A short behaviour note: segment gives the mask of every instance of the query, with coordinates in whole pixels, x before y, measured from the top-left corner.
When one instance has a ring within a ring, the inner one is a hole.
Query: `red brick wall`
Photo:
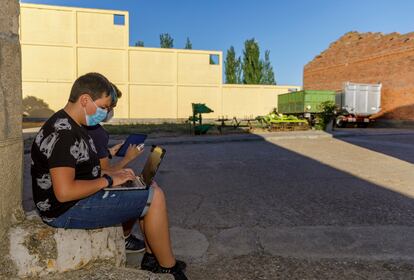
[[[341,90],[343,82],[347,81],[363,83],[382,83],[382,109],[378,117],[400,120],[414,120],[414,32],[403,35],[396,33],[384,35],[380,33],[363,33],[351,32],[346,34],[329,46],[329,48],[316,57],[304,67],[304,89],[325,90]]]

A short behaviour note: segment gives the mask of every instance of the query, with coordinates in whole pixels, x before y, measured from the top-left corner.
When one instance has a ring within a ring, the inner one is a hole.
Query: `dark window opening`
[[[209,57],[210,66],[211,65],[219,65],[219,55],[214,54],[210,54]]]
[[[114,24],[117,25],[125,25],[125,16],[123,15],[119,15],[115,14],[114,17]]]

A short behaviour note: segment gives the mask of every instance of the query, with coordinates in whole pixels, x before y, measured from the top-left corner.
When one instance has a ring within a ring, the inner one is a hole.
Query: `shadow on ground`
[[[358,241],[339,234],[322,242],[319,235],[302,237],[322,244],[315,252],[304,250],[296,253],[287,250],[299,240],[286,238],[274,239],[271,232],[280,228],[297,230],[303,227],[311,230],[323,227],[341,228],[358,227],[374,228],[384,226],[404,226],[410,228],[414,227],[414,200],[409,197],[324,163],[334,160],[338,150],[349,149],[342,141],[352,143],[351,139],[297,139],[268,142],[257,136],[251,141],[166,145],[167,153],[156,180],[165,190],[170,211],[171,226],[187,230],[196,230],[208,240],[208,249],[202,256],[193,257],[198,244],[189,244],[184,240],[180,241],[187,251],[176,248],[189,263],[188,274],[191,279],[392,279],[410,279],[414,272],[413,261],[402,258],[399,252],[411,253],[412,245],[394,243],[390,244],[387,253],[382,250],[381,231],[374,235],[371,243],[358,247]],[[380,155],[363,156],[370,151],[361,151],[359,155],[349,153],[346,157],[335,159],[345,166],[352,163],[356,157],[366,161],[367,171],[377,168],[379,172],[383,169],[385,186],[389,162],[379,162]],[[130,166],[139,173],[147,153]],[[404,165],[393,167],[403,176],[407,176]],[[26,154],[26,169],[25,182],[29,177],[27,164],[31,163]],[[413,162],[414,157],[410,154],[403,160]],[[317,155],[318,159],[306,156],[307,152]],[[368,148],[374,151],[380,149],[377,144]],[[414,245],[414,236],[407,239]],[[181,236],[172,236],[179,241]],[[26,183],[24,192],[28,192]],[[404,177],[400,180],[410,180]]]

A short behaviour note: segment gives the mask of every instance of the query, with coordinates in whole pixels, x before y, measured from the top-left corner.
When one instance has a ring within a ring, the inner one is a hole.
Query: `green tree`
[[[172,37],[167,33],[162,33],[164,34],[160,34],[160,47],[163,48],[173,48],[173,41],[174,41]]]
[[[135,44],[136,47],[144,47],[144,41],[140,40],[138,40]]]
[[[273,68],[270,61],[270,52],[271,51],[267,50],[265,52],[265,58],[263,62],[262,63],[263,66],[262,71],[262,84],[271,85],[276,85],[276,83]]]
[[[328,124],[333,120],[335,119],[335,111],[339,109],[337,107],[334,101],[325,101],[320,104],[318,109],[322,111],[317,117],[317,121],[316,126],[317,129],[326,129]]]
[[[242,77],[241,79],[242,70],[241,63],[241,59],[239,56],[236,60],[236,54],[233,46],[231,46],[227,51],[225,65],[225,79],[227,84],[237,84],[241,83]]]
[[[239,56],[236,62],[236,83],[238,84],[242,84],[243,82],[243,73],[241,57]]]
[[[263,67],[262,62],[260,59],[260,52],[258,43],[257,43],[254,38],[245,41],[245,48],[243,52],[243,63],[242,67],[243,73],[243,84],[261,84],[262,78],[262,69]]]
[[[186,49],[192,49],[192,44],[189,38],[187,37],[185,48]]]
[[[236,54],[233,46],[231,46],[227,51],[225,63],[225,82],[228,84],[235,84],[237,83],[236,70],[237,62],[236,58]]]

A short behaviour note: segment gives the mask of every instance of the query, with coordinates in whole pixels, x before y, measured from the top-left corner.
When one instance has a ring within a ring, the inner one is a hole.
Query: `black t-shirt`
[[[109,157],[108,145],[109,141],[109,135],[107,131],[99,124],[98,125],[92,126],[85,126],[89,134],[93,140],[94,141],[97,152],[99,159],[105,158]]]
[[[59,216],[72,207],[78,200],[63,203],[59,202],[54,194],[50,172],[50,168],[61,167],[70,167],[75,169],[75,180],[91,180],[100,177],[101,171],[96,149],[93,141],[86,129],[78,125],[64,110],[60,110],[50,117],[40,130],[37,135],[32,145],[31,152],[32,163],[31,167],[33,198],[36,206],[42,218],[46,221]]]

